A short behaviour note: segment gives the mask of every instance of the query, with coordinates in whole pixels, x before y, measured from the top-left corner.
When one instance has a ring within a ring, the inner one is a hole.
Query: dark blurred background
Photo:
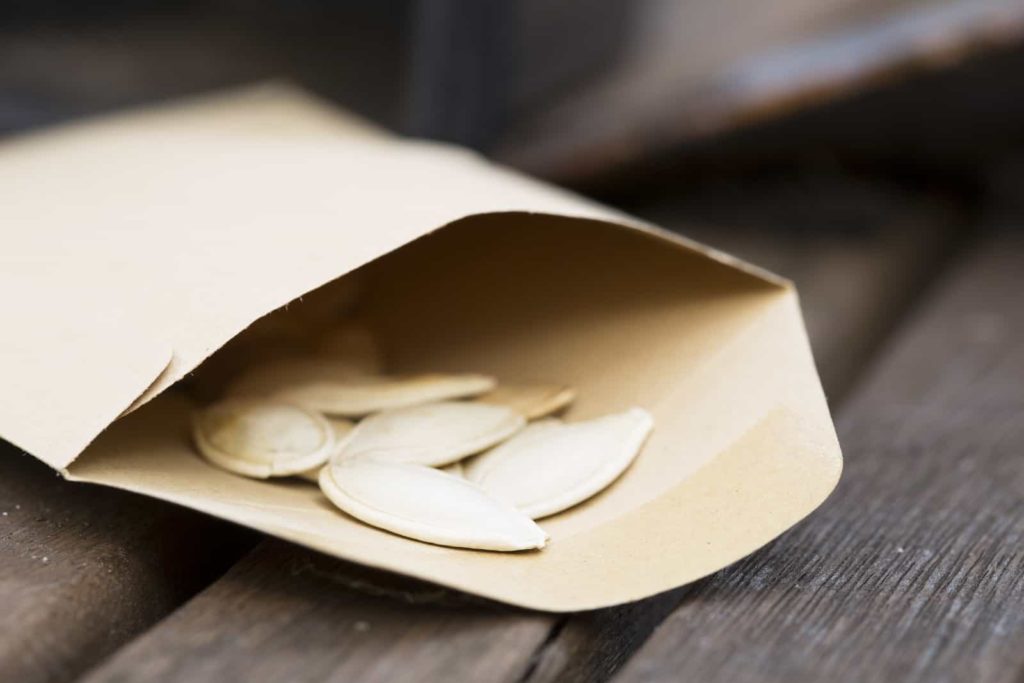
[[[288,78],[403,133],[434,137],[474,146],[533,173],[582,187],[608,187],[651,176],[828,156],[852,163],[902,165],[906,171],[938,169],[955,175],[1004,152],[1022,139],[1021,40],[1024,35],[1024,4],[1018,0],[789,0],[767,3],[744,0],[431,0],[212,0],[178,3],[144,0],[83,3],[72,0],[10,0],[0,6],[0,130],[8,132],[135,104],[267,78]]]
[[[969,238],[979,214],[1019,204],[1020,151],[1024,136],[1024,0],[549,0],[213,0],[173,3],[150,0],[83,3],[70,0],[10,0],[0,6],[0,134],[5,135],[116,109],[268,79],[292,81],[403,134],[431,137],[471,146],[507,164],[606,201],[790,275],[800,284],[812,339],[826,358],[826,389],[841,392],[850,370],[870,353],[871,341],[844,344],[847,332],[856,328],[858,340],[878,338],[954,249]]]

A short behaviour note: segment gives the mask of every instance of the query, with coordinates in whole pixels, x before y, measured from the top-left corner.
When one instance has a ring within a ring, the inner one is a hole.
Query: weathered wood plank
[[[129,494],[65,482],[55,472],[6,444],[0,444],[0,675],[0,680],[36,683],[71,679],[153,624],[223,572],[255,539],[254,535],[196,513]]]
[[[110,659],[88,679],[94,683],[154,678],[168,681],[269,680],[451,680],[521,681],[535,675],[551,678],[587,673],[571,667],[578,658],[585,658],[607,673],[677,605],[681,592],[615,610],[605,610],[571,619],[517,611],[482,603],[466,596],[369,571],[271,541],[171,617]],[[858,257],[831,259],[835,281],[844,283],[844,296],[861,291],[864,297],[855,308],[878,311],[894,305],[894,298],[882,296],[873,281],[913,272],[920,279],[934,262],[936,243],[946,239],[949,231],[919,232],[924,218],[917,213],[917,223],[908,220],[888,228],[910,230],[923,246],[909,250],[869,229],[858,236],[824,237],[821,241],[783,240],[766,231],[745,233],[752,252],[773,253],[784,272],[805,273],[804,297],[822,307],[820,320],[832,320],[839,292],[832,284],[814,295],[824,280],[816,263],[826,251],[854,249]],[[855,316],[843,335],[818,335],[818,353],[835,363],[860,342],[860,329],[875,329]]]
[[[938,681],[1018,681],[1024,668],[1024,469],[1020,467],[1024,443],[1024,309],[1020,303],[1024,254],[1024,236],[1018,233],[991,238],[962,265],[903,331],[841,414],[840,435],[845,447],[846,471],[837,492],[819,513],[743,563],[700,583],[632,659],[615,681]]]
[[[522,653],[531,653],[541,645],[549,631],[549,616],[513,611],[422,583],[380,574],[278,541],[267,541],[214,585],[86,679],[90,681],[317,681],[391,681],[460,680],[515,681],[523,668]]]

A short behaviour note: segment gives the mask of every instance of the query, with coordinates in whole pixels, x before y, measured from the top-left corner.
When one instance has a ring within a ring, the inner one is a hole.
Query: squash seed
[[[554,514],[582,502],[605,488],[621,475],[636,456],[653,426],[653,418],[646,410],[633,408],[625,412],[571,424],[552,419],[531,425],[503,444],[469,461],[465,467],[465,476],[496,497],[516,506],[534,520]]]
[[[576,393],[571,387],[559,385],[509,385],[501,384],[492,391],[480,396],[477,400],[484,403],[506,406],[520,413],[528,420],[533,420],[553,414],[565,408],[575,399]]]
[[[334,432],[328,422],[320,415],[292,404],[270,401],[229,399],[212,405],[197,413],[193,420],[193,437],[200,453],[213,464],[231,472],[255,478],[292,475],[322,466],[337,450]]]
[[[238,395],[272,396],[328,415],[350,417],[361,417],[379,411],[445,400],[475,396],[493,389],[496,383],[492,377],[475,374],[427,374],[411,376],[366,375],[347,361],[323,358],[303,358],[279,363],[249,374],[234,384],[231,393]]]
[[[548,535],[528,517],[511,506],[493,498],[472,483],[433,468],[412,464],[381,461],[371,458],[334,459],[321,470],[319,482],[322,492],[341,510],[367,524],[410,538],[440,545],[483,550],[512,551],[542,548],[548,540]]]
[[[507,408],[470,402],[446,401],[386,411],[369,416],[360,422],[334,459],[343,459],[367,454],[382,460],[411,463],[436,467],[451,463],[500,443],[522,429],[525,424],[524,417]]]

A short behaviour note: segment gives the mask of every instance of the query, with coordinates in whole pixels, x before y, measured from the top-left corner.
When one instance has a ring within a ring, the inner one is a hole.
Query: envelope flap
[[[163,372],[171,358],[171,346],[142,330],[111,301],[86,288],[56,285],[56,275],[41,263],[4,264],[0,272],[0,319],[5,327],[0,342],[0,436],[40,458],[56,469],[63,469],[109,424],[116,419]]]
[[[309,291],[442,226],[470,215],[497,212],[542,212],[631,223],[624,215],[497,168],[471,153],[433,144],[397,141],[290,90],[272,87],[102,120],[16,140],[0,147],[0,201],[9,229],[0,258],[4,292],[18,292],[4,315],[21,329],[0,366],[14,379],[0,386],[0,434],[56,467],[64,467],[97,433],[130,405],[140,405],[173,384],[254,320]],[[700,249],[710,257],[769,279],[768,275],[716,252]]]

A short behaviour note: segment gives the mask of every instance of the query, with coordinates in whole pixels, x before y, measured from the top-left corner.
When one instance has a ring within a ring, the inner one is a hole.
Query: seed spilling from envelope
[[[320,474],[320,486],[325,495],[344,512],[366,523],[406,537],[437,544],[482,550],[513,551],[542,548],[548,540],[548,535],[528,517],[512,506],[491,497],[474,484],[436,469],[420,465],[382,461],[367,457],[334,459]]]
[[[369,455],[377,459],[439,467],[456,462],[468,456],[482,451],[506,440],[525,426],[525,418],[508,408],[469,402],[446,401],[381,412],[370,416],[361,421],[336,457],[342,458]]]
[[[546,420],[530,426],[511,439],[471,461],[465,468],[465,477],[496,497],[512,504],[532,518],[537,519],[557,513],[582,502],[604,489],[622,474],[639,452],[653,425],[653,419],[645,410],[634,408],[625,412],[569,425],[555,420]]]
[[[193,425],[194,440],[201,454],[217,466],[232,472],[255,478],[294,475],[323,465],[336,451],[335,432],[325,418],[318,414],[293,405],[273,401],[251,400],[228,400],[212,405],[195,417]]]
[[[195,415],[194,439],[199,452],[212,463],[235,474],[262,479],[292,475],[318,483],[323,494],[346,514],[371,526],[424,542],[478,550],[518,551],[544,548],[549,537],[533,520],[559,513],[586,500],[612,484],[637,457],[654,423],[649,413],[638,408],[585,421],[565,422],[548,416],[565,409],[576,398],[574,388],[555,384],[498,384],[494,378],[477,374],[429,374],[398,377],[381,373],[379,350],[367,327],[348,321],[317,320],[323,340],[310,355],[283,359],[250,368],[228,387],[228,398]]]

